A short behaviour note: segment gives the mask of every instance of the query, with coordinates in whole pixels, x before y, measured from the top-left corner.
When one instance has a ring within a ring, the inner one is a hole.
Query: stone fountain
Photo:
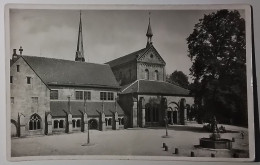
[[[211,123],[211,127],[212,133],[209,138],[200,138],[200,146],[204,148],[221,149],[232,149],[232,141],[228,139],[225,139],[221,138],[217,125],[216,117],[214,116],[212,121]]]

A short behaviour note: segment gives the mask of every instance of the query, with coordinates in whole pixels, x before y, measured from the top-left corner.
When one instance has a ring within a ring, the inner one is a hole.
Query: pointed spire
[[[81,10],[80,13],[80,19],[79,26],[78,37],[77,48],[76,52],[75,61],[80,61],[84,62],[85,60],[84,55],[83,42],[82,27],[81,14]]]
[[[150,14],[151,14],[149,11],[149,22],[147,32],[146,34],[147,38],[147,43],[146,47],[150,46],[151,44],[152,46],[152,37],[153,35],[150,23]]]

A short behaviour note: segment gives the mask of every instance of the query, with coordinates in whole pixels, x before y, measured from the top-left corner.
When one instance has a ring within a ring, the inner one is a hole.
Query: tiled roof
[[[66,115],[65,111],[66,112],[68,112],[68,102],[66,101],[51,101],[50,103],[50,107],[51,115],[54,117],[65,117]],[[91,117],[95,117],[99,116],[99,113],[96,111],[102,112],[102,102],[87,102],[86,105],[87,109],[86,113]],[[84,112],[85,107],[84,106],[84,102],[78,102],[80,101],[74,102],[76,101],[71,101],[70,103],[71,109],[71,113],[73,117],[79,117],[81,116],[81,112]],[[104,102],[104,112],[106,116],[112,116],[112,112],[115,112],[115,102]],[[124,115],[124,113],[122,109],[118,103],[117,104],[117,109],[118,115]]]
[[[42,80],[45,84],[50,85],[61,85],[82,86],[86,86],[107,87],[118,88],[119,86],[109,65],[103,64],[97,64],[85,62],[81,62],[73,61],[58,59],[42,57],[28,56],[22,56],[23,58]]]
[[[118,58],[108,62],[105,64],[109,64],[111,68],[112,67],[117,66],[125,63],[137,60],[137,58],[144,54],[150,47],[147,47],[129,54]]]
[[[182,95],[188,96],[190,92],[189,90],[181,87],[174,84],[168,83],[169,82],[159,81],[140,80],[137,80],[131,84],[123,89],[122,90],[122,94],[133,93],[151,94],[155,94],[160,95],[158,94],[167,95],[179,95],[184,96]]]

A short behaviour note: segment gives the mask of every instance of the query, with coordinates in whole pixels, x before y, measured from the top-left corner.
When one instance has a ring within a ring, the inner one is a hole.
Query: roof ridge
[[[140,49],[136,51],[130,53],[117,58],[107,62],[105,63],[107,64],[114,61],[124,58],[124,57],[132,55],[136,53],[145,49],[147,49],[147,47]]]
[[[25,57],[26,58],[27,57],[32,58],[30,57],[42,58],[54,60],[65,61],[73,62],[78,63],[88,64],[101,65],[108,65],[110,64],[99,63],[87,62],[77,61],[65,59],[60,59],[51,57],[37,56],[23,55],[21,55],[21,57]]]
[[[121,91],[123,92],[127,89],[138,81],[139,80],[136,80],[124,89]]]

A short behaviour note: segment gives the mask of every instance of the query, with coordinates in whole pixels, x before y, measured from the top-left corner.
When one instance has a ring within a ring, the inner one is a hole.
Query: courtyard
[[[32,156],[65,155],[129,155],[152,156],[185,156],[189,157],[192,150],[196,157],[210,157],[212,153],[217,157],[223,157],[227,158],[232,156],[234,152],[239,153],[239,157],[248,157],[248,135],[247,128],[238,127],[236,126],[224,125],[228,132],[221,134],[221,137],[229,139],[235,138],[235,142],[232,143],[233,149],[231,150],[223,150],[205,149],[195,146],[199,144],[199,139],[205,137],[209,137],[210,133],[204,131],[201,124],[189,124],[184,126],[178,125],[171,125],[168,129],[168,134],[172,137],[168,138],[161,138],[166,132],[164,127],[157,128],[134,128],[114,131],[114,130],[101,131],[95,130],[90,130],[90,143],[94,145],[86,146],[81,145],[87,142],[87,133],[77,132],[69,134],[58,134],[47,136],[38,136],[22,138],[11,138],[11,157]],[[168,147],[168,151],[165,151],[161,144],[165,143]],[[178,148],[180,154],[174,154],[176,148]],[[242,130],[245,134],[244,138],[241,137],[241,132]]]

